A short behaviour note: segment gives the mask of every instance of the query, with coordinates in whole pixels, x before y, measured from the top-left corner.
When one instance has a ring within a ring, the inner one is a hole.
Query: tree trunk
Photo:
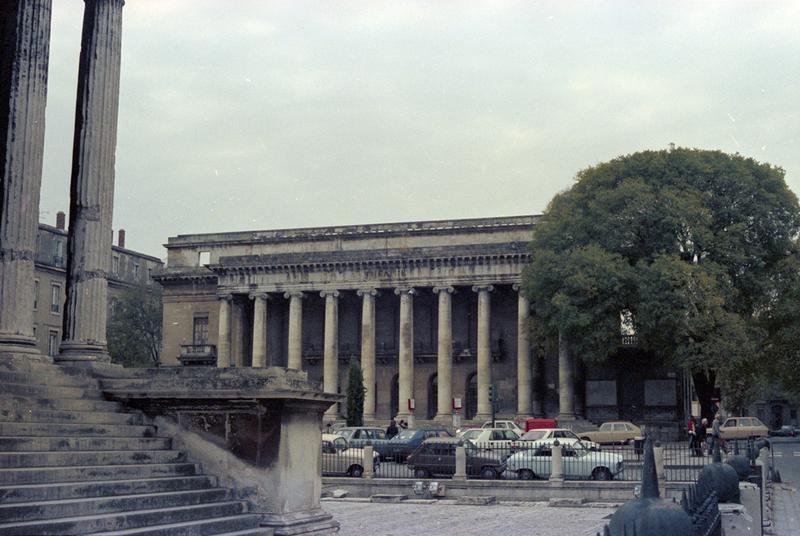
[[[716,374],[712,371],[701,371],[697,372],[693,372],[692,376],[695,390],[697,394],[701,410],[701,416],[708,419],[709,423],[713,420],[715,411],[713,407],[712,399],[716,397],[716,390],[715,386]]]

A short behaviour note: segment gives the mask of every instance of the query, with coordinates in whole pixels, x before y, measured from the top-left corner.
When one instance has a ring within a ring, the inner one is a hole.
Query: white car
[[[583,448],[563,447],[562,455],[563,473],[564,478],[571,479],[611,480],[623,470],[623,459],[621,455],[610,452],[591,451]],[[549,478],[551,473],[552,455],[551,445],[544,445],[534,449],[524,450],[510,456],[506,461],[506,471],[515,472],[519,479],[528,480],[539,478]]]
[[[561,444],[567,446],[576,446],[590,450],[600,450],[600,445],[594,442],[580,439],[572,430],[564,428],[552,428],[550,429],[532,429],[522,435],[516,446],[522,448],[537,447],[546,444],[552,444],[556,439]],[[523,442],[532,442],[530,447]]]
[[[512,430],[503,428],[481,428],[479,429],[471,429],[467,430],[460,436],[462,440],[468,440],[475,444],[479,449],[509,448],[520,439],[519,434]]]
[[[480,427],[483,429],[490,429],[495,428],[511,430],[518,434],[520,436],[525,433],[523,429],[519,427],[515,421],[511,420],[497,420],[493,421],[487,421]]]
[[[363,463],[364,455],[362,448],[349,447],[347,440],[343,437],[333,434],[322,434],[322,470],[323,474],[332,475],[344,475],[354,477],[362,477],[364,470]],[[373,452],[373,470],[377,471],[379,464],[379,456],[377,452]]]

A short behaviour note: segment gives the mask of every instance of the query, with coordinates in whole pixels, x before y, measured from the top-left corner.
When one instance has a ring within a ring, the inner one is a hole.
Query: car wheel
[[[360,478],[363,474],[363,468],[359,465],[354,465],[350,467],[348,471],[348,475],[355,478]]]
[[[536,477],[535,473],[531,470],[529,469],[522,469],[517,472],[519,480],[534,480]]]
[[[599,467],[593,471],[592,476],[594,480],[612,480],[612,475],[608,468],[603,467]]]
[[[495,479],[499,476],[498,475],[497,471],[492,467],[485,467],[481,469],[480,475],[482,479]]]
[[[431,476],[430,475],[429,471],[423,468],[416,468],[414,471],[414,477],[417,478],[428,478]]]

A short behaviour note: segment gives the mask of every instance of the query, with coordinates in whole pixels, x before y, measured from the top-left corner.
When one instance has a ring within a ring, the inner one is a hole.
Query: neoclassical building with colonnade
[[[489,218],[181,235],[167,239],[167,268],[156,278],[164,288],[164,341],[161,361],[166,365],[191,364],[244,367],[283,366],[307,371],[328,392],[345,392],[348,362],[359,360],[365,381],[365,421],[386,421],[392,417],[451,424],[455,407],[465,419],[483,420],[491,415],[490,385],[499,393],[499,414],[510,417],[549,416],[563,420],[624,418],[668,425],[683,418],[687,387],[680,373],[651,364],[635,349],[635,338],[621,338],[620,354],[602,366],[588,366],[554,340],[529,340],[530,303],[520,289],[522,270],[533,254],[528,246],[537,215]],[[333,407],[328,416],[335,419],[339,410]]]

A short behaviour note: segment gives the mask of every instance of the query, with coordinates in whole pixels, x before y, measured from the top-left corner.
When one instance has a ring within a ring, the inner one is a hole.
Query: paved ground
[[[779,536],[797,536],[800,532],[800,496],[795,488],[784,484],[776,484],[773,489],[773,521],[774,525],[770,533]]]
[[[452,504],[375,504],[364,502],[343,502],[330,500],[322,503],[323,508],[331,513],[341,524],[340,536],[392,536],[467,535],[484,536],[490,534],[545,536],[595,536],[615,509],[606,507],[560,508],[550,507],[543,503],[518,503],[514,505],[502,504],[490,506],[459,506]]]

